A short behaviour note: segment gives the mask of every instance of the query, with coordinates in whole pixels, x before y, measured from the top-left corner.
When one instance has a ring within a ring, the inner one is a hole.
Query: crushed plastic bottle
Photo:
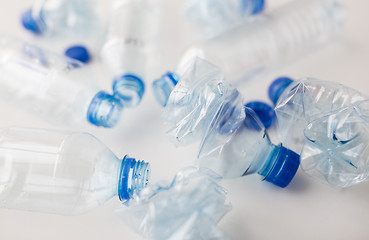
[[[265,2],[264,0],[186,0],[183,7],[185,16],[187,20],[197,27],[202,30],[203,34],[210,36],[214,36],[241,23],[243,21],[251,20],[253,16],[262,12],[264,8]]]
[[[40,35],[54,36],[69,35],[86,35],[97,29],[98,24],[98,19],[95,7],[96,7],[97,1],[93,0],[37,0],[31,8],[23,13],[21,21],[24,27],[35,34]]]
[[[288,78],[277,79],[277,80],[271,84],[270,93],[271,99],[278,99],[275,109],[280,139],[287,147],[296,152],[300,153],[306,140],[303,133],[305,127],[316,119],[324,116],[340,108],[345,107],[357,102],[367,99],[368,97],[357,91],[341,84],[333,82],[319,80],[311,78],[304,78],[298,81],[293,81]]]
[[[215,37],[194,45],[186,50],[176,68],[175,73],[171,72],[164,75],[153,83],[153,89],[158,102],[164,107],[175,82],[170,80],[179,79],[191,64],[196,56],[203,58],[218,66],[225,71],[227,78],[235,85],[243,83],[248,80],[293,61],[332,41],[339,32],[343,24],[345,12],[343,7],[334,0],[302,0],[298,1],[294,1],[268,14],[262,15],[251,24],[244,24],[223,33]]]
[[[84,213],[100,205],[118,195],[121,201],[131,198],[134,194],[142,190],[147,184],[149,180],[149,164],[126,156],[120,161],[104,144],[88,133],[20,128],[5,128],[0,131],[0,172],[2,181],[0,187],[0,206],[7,208],[65,215],[74,215]]]
[[[158,59],[158,41],[160,30],[161,9],[160,0],[115,0],[112,4],[108,33],[104,44],[101,51],[101,55],[102,61],[108,70],[113,81],[113,89],[115,96],[121,100],[125,107],[133,107],[139,104],[143,96],[145,88],[144,81],[147,77],[149,69]]]
[[[80,124],[87,121],[97,126],[112,127],[117,124],[123,108],[119,100],[105,92],[98,89],[94,76],[87,69],[80,67],[80,63],[71,59],[52,54],[41,49],[9,37],[0,37],[0,97],[8,102],[13,103],[53,123],[60,124]]]
[[[243,106],[243,98],[238,91],[225,81],[225,75],[220,69],[204,60],[198,58],[193,65],[183,76],[174,89],[163,114],[164,121],[166,121],[169,129],[167,133],[178,145],[183,145],[201,141],[198,161],[200,166],[209,168],[227,178],[238,177],[256,173],[262,175],[264,180],[281,187],[286,187],[295,175],[299,165],[299,155],[281,145],[276,146],[270,142],[268,135],[263,125],[255,113],[249,108]]]
[[[348,87],[338,83],[307,78],[297,81],[284,77],[276,80],[272,83],[269,92],[270,97],[276,104],[276,112],[279,134],[287,147],[301,154],[301,167],[308,174],[337,188],[349,187],[365,180],[368,175],[367,171],[368,163],[366,150],[368,143],[367,125],[369,105],[367,103],[368,96]]]
[[[190,167],[178,172],[171,183],[164,182],[149,186],[140,193],[139,196],[133,198],[120,207],[117,212],[126,223],[146,238],[158,240],[165,239],[228,239],[230,238],[217,227],[218,223],[231,208],[229,204],[225,203],[226,199],[226,190],[218,184],[221,177],[208,169]]]

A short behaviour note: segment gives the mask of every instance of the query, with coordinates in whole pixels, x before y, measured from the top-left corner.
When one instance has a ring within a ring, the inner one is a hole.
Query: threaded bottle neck
[[[146,187],[149,181],[150,173],[150,164],[143,161],[138,161],[134,158],[130,158],[126,155],[122,161],[119,179],[118,191],[119,199],[122,201],[132,198],[133,194],[138,193]]]

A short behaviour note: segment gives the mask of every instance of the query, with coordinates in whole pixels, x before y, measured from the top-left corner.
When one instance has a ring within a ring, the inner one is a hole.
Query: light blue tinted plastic
[[[325,81],[309,78],[305,78],[291,84],[284,90],[277,103],[275,109],[280,137],[285,146],[297,153],[301,152],[303,145],[306,141],[303,134],[304,128],[310,123],[316,119],[329,114],[333,111],[342,107],[348,106],[356,102],[367,99],[368,97],[355,90],[341,84],[333,82]]]
[[[305,128],[304,133],[307,140],[301,155],[301,165],[303,170],[310,175],[336,188],[341,188],[348,187],[361,182],[367,180],[369,173],[369,101],[365,100],[337,110],[331,111],[324,116],[313,121]]]
[[[122,200],[130,198],[135,193],[144,188],[148,181],[149,165],[143,162],[134,160],[123,175],[121,169],[125,165],[126,157],[123,161],[115,156],[106,146],[90,134],[77,132],[19,128],[7,128],[0,131],[0,173],[2,177],[2,182],[0,190],[0,206],[13,209],[68,215],[82,214],[100,205],[119,194]],[[122,182],[123,178],[130,179]]]
[[[90,69],[85,69],[81,63],[68,58],[56,55],[25,43],[16,39],[0,36],[0,97],[23,108],[36,115],[55,124],[66,125],[76,125],[87,122],[87,118],[91,119],[91,114],[97,114],[95,120],[90,123],[99,123],[96,125],[111,127],[116,123],[119,117],[121,109],[112,96],[100,98],[96,97],[99,91],[97,80]],[[106,123],[99,120],[105,119]],[[94,102],[93,111],[91,108]]]
[[[96,29],[98,25],[98,20],[95,8],[96,1],[94,0],[37,0],[28,14],[25,13],[22,17],[23,25],[29,30],[37,34],[48,35],[85,35]]]
[[[165,107],[172,91],[178,82],[178,77],[175,73],[169,72],[162,76],[158,79],[153,82],[152,87],[154,95],[157,101],[161,106]]]
[[[118,210],[120,217],[130,226],[146,238],[158,240],[167,239],[229,239],[216,225],[231,208],[229,204],[225,203],[226,199],[226,191],[218,183],[221,177],[208,169],[191,167],[183,170],[178,173],[171,183],[163,182],[148,187],[140,193],[140,195],[129,201]]]
[[[113,87],[114,97],[115,97],[120,100],[125,107],[136,107],[141,102],[145,89],[144,82],[138,77],[132,74],[126,74],[116,79],[113,83]]]
[[[199,166],[210,168],[225,177],[236,177],[256,173],[261,174],[275,184],[282,187],[287,186],[276,184],[280,178],[267,178],[270,173],[274,173],[273,168],[277,166],[281,167],[280,172],[284,172],[286,166],[292,166],[289,162],[298,162],[290,173],[279,177],[287,178],[285,182],[290,182],[298,168],[299,162],[298,156],[292,154],[288,151],[281,151],[282,146],[276,146],[271,143],[263,125],[255,113],[250,109],[244,107],[242,95],[225,80],[224,74],[220,69],[206,61],[198,58],[193,65],[183,76],[176,86],[171,94],[163,115],[164,120],[168,123],[168,134],[179,146],[196,142],[200,142],[200,150],[198,156]],[[286,161],[285,165],[277,165],[278,161]]]
[[[263,8],[264,4],[264,0],[186,0],[184,6],[185,18],[197,27],[204,31],[209,35],[214,35],[218,34],[239,24],[243,21],[249,21],[252,17],[252,16],[261,12]]]

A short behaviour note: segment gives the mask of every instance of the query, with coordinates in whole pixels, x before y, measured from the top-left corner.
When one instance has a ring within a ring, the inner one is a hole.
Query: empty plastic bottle
[[[133,107],[138,105],[141,100],[144,93],[144,80],[147,76],[148,70],[158,59],[155,55],[158,45],[158,41],[160,26],[161,8],[159,0],[113,0],[110,16],[110,22],[106,39],[101,51],[101,57],[104,64],[109,71],[113,82],[113,89],[115,96],[121,100],[125,107]]]
[[[176,68],[175,73],[171,72],[164,75],[153,83],[153,89],[158,102],[165,107],[169,94],[174,86],[196,56],[206,59],[223,69],[232,83],[239,84],[268,71],[274,69],[294,60],[311,52],[317,48],[331,41],[337,34],[341,28],[344,18],[344,9],[334,0],[302,0],[298,1],[294,1],[270,13],[260,17],[251,24],[244,24],[230,30],[208,40],[199,43],[187,49],[183,55]]]
[[[110,127],[114,126],[118,121],[123,108],[119,100],[93,86],[97,83],[88,69],[81,68],[79,62],[50,53],[33,46],[28,45],[18,40],[7,37],[0,37],[0,97],[25,109],[53,123],[64,124],[79,124],[87,121],[97,126]]]
[[[183,7],[186,19],[198,28],[202,30],[202,33],[209,36],[213,36],[233,27],[243,21],[250,20],[253,16],[262,12],[264,8],[265,2],[264,0],[195,0],[186,0]]]
[[[367,99],[368,97],[357,91],[341,84],[333,82],[319,80],[311,78],[305,78],[298,81],[294,81],[289,78],[284,77],[275,80],[271,85],[269,89],[269,95],[272,101],[276,104],[275,109],[279,133],[282,142],[292,150],[298,153],[300,153],[305,142],[304,129],[307,125],[316,119],[329,114],[330,112],[340,108],[348,106],[359,101]]]
[[[145,187],[149,178],[149,164],[126,156],[122,160],[118,158],[102,143],[90,134],[77,132],[67,132],[36,129],[16,128],[5,128],[0,131],[0,172],[1,176],[0,193],[0,206],[7,208],[65,215],[74,215],[84,213],[100,205],[118,195],[121,201],[128,199]]]
[[[226,199],[226,190],[219,185],[221,177],[210,170],[202,168],[189,167],[178,172],[171,183],[160,183],[150,186],[145,189],[136,197],[128,201],[117,211],[120,216],[125,222],[139,233],[146,238],[158,240],[167,239],[228,239],[230,238],[217,227],[218,223],[231,208],[230,204],[225,203]]]
[[[227,178],[244,176],[255,173],[262,175],[263,179],[281,187],[286,187],[295,175],[299,165],[299,155],[281,145],[276,146],[270,142],[268,135],[263,125],[255,113],[249,108],[243,106],[243,98],[237,90],[225,81],[225,75],[219,68],[201,59],[197,59],[194,64],[183,76],[171,94],[163,116],[169,127],[168,134],[178,145],[182,145],[200,141],[200,150],[198,156],[198,162],[201,167],[207,167]]]
[[[91,33],[93,30],[96,31],[98,24],[98,19],[95,8],[96,8],[97,1],[93,0],[37,0],[32,7],[32,8],[23,13],[21,21],[24,27],[35,34],[53,36],[70,35],[85,35]]]

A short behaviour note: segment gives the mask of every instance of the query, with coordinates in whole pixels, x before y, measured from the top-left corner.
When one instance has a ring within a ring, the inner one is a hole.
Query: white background
[[[369,239],[369,183],[364,183],[345,190],[335,190],[312,179],[299,170],[293,182],[285,189],[280,189],[260,180],[259,175],[224,181],[223,186],[229,191],[228,200],[233,204],[233,210],[225,216],[219,226],[235,239]],[[348,18],[341,38],[323,49],[308,56],[264,78],[256,83],[251,83],[241,90],[247,100],[258,99],[266,100],[266,89],[272,79],[280,75],[288,75],[295,78],[310,76],[321,79],[340,82],[369,95],[368,63],[369,51],[369,0],[340,0],[348,8]],[[155,103],[148,84],[148,90],[139,108],[126,110],[118,126],[112,129],[96,128],[88,125],[74,128],[92,133],[104,142],[118,157],[128,153],[133,157],[149,161],[152,165],[152,183],[161,180],[170,180],[178,170],[193,163],[196,155],[196,146],[184,148],[175,148],[165,135],[165,127],[161,125],[160,115],[163,109]],[[126,226],[113,211],[120,203],[116,197],[99,208],[81,216],[70,217],[0,209],[0,239],[58,239],[62,240],[69,239],[141,239],[139,235]],[[40,44],[57,52],[63,51],[57,44],[35,38],[21,28],[19,17],[21,12],[32,4],[32,0],[0,0],[0,33],[19,37],[33,43]],[[184,34],[176,27],[171,18],[176,17],[178,1],[166,0],[166,15],[163,52],[163,66],[158,68],[158,74],[173,67],[188,42]],[[19,126],[46,128],[57,128],[0,100],[0,127]],[[269,9],[283,3],[285,0],[270,0]],[[98,68],[96,59],[90,68]],[[103,2],[107,6],[109,1]]]

